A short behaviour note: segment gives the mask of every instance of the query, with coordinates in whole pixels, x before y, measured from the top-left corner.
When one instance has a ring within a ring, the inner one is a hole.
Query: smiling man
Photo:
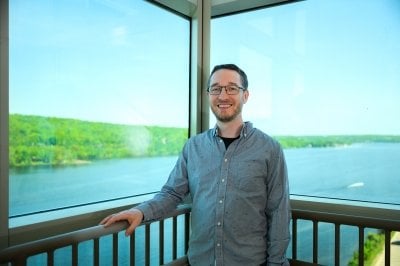
[[[125,232],[128,236],[141,222],[164,218],[189,194],[192,198],[191,231],[188,254],[189,265],[288,265],[285,253],[290,240],[289,225],[290,219],[289,188],[285,158],[280,145],[268,135],[257,129],[249,122],[243,122],[242,109],[249,97],[248,82],[245,72],[234,64],[216,65],[211,73],[207,89],[211,109],[216,117],[217,122],[215,127],[189,139],[185,145],[166,183],[154,198],[126,211],[106,217],[101,223],[107,226],[117,221],[126,220],[131,224]]]
[[[210,78],[209,83],[208,91],[210,98],[210,103],[211,109],[216,117],[218,124],[226,124],[235,120],[237,123],[243,124],[241,115],[243,106],[247,101],[249,94],[247,88],[248,84],[245,77],[242,81],[241,75],[236,70],[224,69],[224,65],[221,65],[214,68],[213,72]],[[227,84],[224,86],[220,85],[222,84]]]

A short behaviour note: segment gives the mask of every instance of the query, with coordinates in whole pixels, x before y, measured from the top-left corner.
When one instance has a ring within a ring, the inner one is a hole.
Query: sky
[[[40,0],[36,1],[10,1],[10,113],[32,114],[122,124],[181,126],[187,127],[188,113],[188,89],[189,21],[183,19],[143,1],[75,0]],[[157,23],[152,19],[157,17]]]
[[[362,1],[316,1],[309,0],[253,12],[215,19],[211,25],[212,29],[211,63],[236,62],[246,70],[249,80],[250,98],[244,109],[244,117],[248,117],[264,130],[276,134],[304,135],[361,134],[400,134],[400,128],[400,8],[400,1],[393,0],[377,1],[372,0]]]
[[[309,0],[266,9],[213,19],[211,25],[211,65],[222,63],[236,63],[245,70],[249,79],[250,98],[244,109],[243,117],[272,135],[400,134],[400,30],[400,0],[341,0],[329,1]],[[77,0],[48,0],[26,1],[10,1],[10,113],[42,115],[121,124],[137,124],[188,127],[188,89],[189,21],[143,1]]]

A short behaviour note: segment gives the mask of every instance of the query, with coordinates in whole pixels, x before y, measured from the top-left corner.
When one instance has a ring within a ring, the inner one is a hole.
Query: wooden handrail
[[[400,215],[398,220],[392,219],[381,219],[372,217],[368,217],[353,215],[347,215],[335,213],[324,212],[307,210],[297,209],[292,209],[292,217],[298,219],[310,220],[335,224],[366,227],[370,228],[374,228],[386,230],[396,231],[400,231]]]
[[[398,210],[387,210],[376,209],[376,212],[380,214],[375,216],[373,208],[364,208],[358,213],[351,214],[351,212],[333,206],[330,210],[328,205],[322,204],[314,208],[309,208],[294,204],[292,211],[292,218],[294,222],[298,220],[309,220],[315,223],[323,222],[334,224],[338,244],[340,240],[338,235],[340,225],[347,225],[356,226],[360,228],[373,228],[385,230],[385,232],[400,231],[400,215]],[[128,225],[127,222],[118,222],[106,228],[100,225],[34,241],[29,242],[6,248],[0,252],[0,263],[24,261],[28,257],[37,254],[43,253],[63,247],[73,245],[84,241],[96,239],[108,235],[115,234],[126,229]],[[163,218],[165,219],[181,215],[190,213],[191,209],[191,204],[180,205],[170,216]],[[316,249],[316,254],[313,259],[314,264],[318,262],[318,253]],[[293,234],[292,239],[294,249],[296,246],[296,236]],[[388,250],[385,255],[387,259],[391,256]],[[141,225],[148,225],[154,221],[149,221]],[[335,264],[338,265],[338,258],[335,258]],[[294,250],[293,257],[296,260],[296,253]],[[337,251],[336,256],[339,255],[339,251]],[[188,231],[186,237],[188,240]],[[187,223],[185,226],[190,227]],[[187,250],[187,243],[185,243],[186,247]]]
[[[292,209],[292,220],[293,218],[292,229],[293,233],[292,240],[292,258],[297,260],[297,220],[305,220],[312,221],[313,225],[313,245],[312,249],[313,257],[313,263],[318,263],[318,224],[319,222],[335,224],[335,230],[334,234],[335,240],[335,265],[340,265],[340,226],[345,225],[358,227],[359,231],[359,247],[363,247],[364,245],[364,228],[372,228],[384,230],[385,236],[385,249],[384,253],[385,257],[385,265],[390,265],[391,258],[390,249],[390,234],[394,231],[400,231],[400,210],[388,210],[369,207],[363,207],[358,209],[358,212],[351,213],[349,210],[344,210],[338,205],[334,205],[323,203],[317,203],[313,209],[304,208],[304,204],[300,204]],[[364,248],[359,248],[358,255],[359,264],[364,265]],[[325,206],[328,210],[324,211]]]
[[[95,239],[107,235],[114,234],[126,229],[128,226],[128,222],[119,222],[105,228],[103,225],[99,225],[63,234],[51,237],[9,247],[1,251],[0,252],[0,263],[3,263],[21,260],[33,255],[42,253],[85,241]],[[163,218],[166,219],[178,216],[186,213],[190,213],[192,205],[186,204],[185,205],[181,205],[167,217]],[[146,225],[157,221],[151,221],[140,224],[142,225]]]

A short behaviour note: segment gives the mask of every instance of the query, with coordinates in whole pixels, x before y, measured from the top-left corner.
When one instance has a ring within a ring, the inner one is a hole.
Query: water
[[[400,161],[400,144],[396,143],[371,143],[369,144],[358,144],[334,148],[316,148],[294,149],[286,150],[285,153],[287,161],[290,180],[290,186],[291,194],[301,194],[325,197],[331,197],[364,201],[371,201],[400,204],[400,198],[398,195],[400,173],[400,169],[398,165]]]
[[[70,167],[51,167],[31,168],[10,172],[10,212],[11,216],[32,212],[75,205],[103,200],[140,194],[158,190],[165,181],[176,160],[176,157],[159,157],[155,158],[126,159],[103,161],[89,164]],[[400,198],[398,197],[400,172],[398,165],[400,158],[400,144],[371,143],[331,148],[313,148],[291,149],[285,150],[290,182],[290,189],[292,194],[308,195],[349,199],[373,202],[380,202],[400,204]],[[326,224],[320,224],[320,263],[329,265],[333,264],[334,229],[332,225]],[[345,265],[348,260],[357,248],[358,237],[356,228],[349,227],[342,230],[341,265]],[[305,260],[312,260],[311,249],[312,245],[311,232],[313,226],[309,223],[305,222],[299,225],[300,232],[298,258]]]
[[[30,168],[10,171],[10,216],[20,215],[20,214],[83,204],[89,202],[97,202],[106,199],[112,199],[151,192],[158,191],[167,178],[169,173],[176,161],[176,157],[157,157],[153,158],[145,158],[110,160],[95,162],[90,164],[66,167],[48,167]]]

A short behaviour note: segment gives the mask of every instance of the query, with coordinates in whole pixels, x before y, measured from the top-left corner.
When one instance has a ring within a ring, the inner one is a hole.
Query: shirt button
[[[220,243],[217,243],[217,247],[220,247],[221,246]]]
[[[220,200],[219,203],[222,204],[223,202],[223,200]]]
[[[221,226],[221,222],[218,222],[217,225],[220,226]]]
[[[218,141],[223,142],[223,140],[221,139]]]
[[[223,182],[226,180],[224,179],[220,180]]]
[[[224,161],[227,162],[229,160],[225,158]]]

